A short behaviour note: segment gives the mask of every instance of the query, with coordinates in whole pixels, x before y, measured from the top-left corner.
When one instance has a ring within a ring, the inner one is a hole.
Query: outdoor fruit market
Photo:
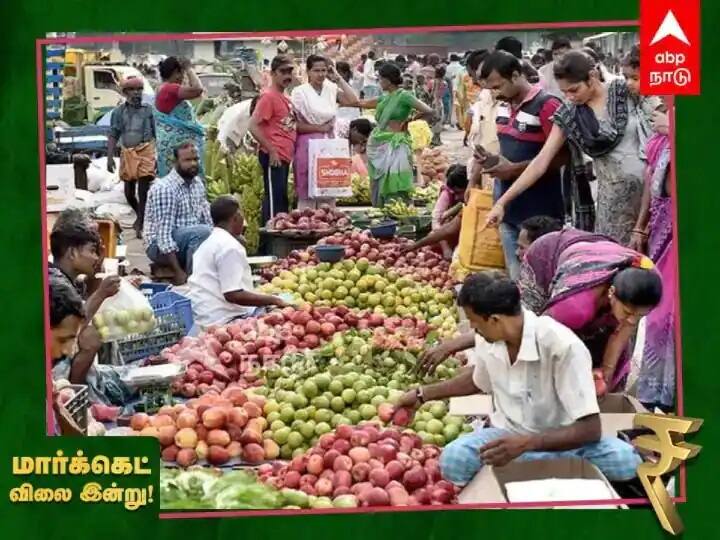
[[[48,190],[47,219],[52,426],[55,434],[155,438],[161,463],[160,505],[163,510],[313,510],[493,504],[589,501],[614,508],[641,493],[637,465],[655,457],[633,445],[635,412],[672,410],[674,403],[673,339],[645,340],[645,329],[672,328],[674,312],[667,293],[674,275],[646,242],[655,241],[637,201],[616,200],[617,208],[605,209],[609,195],[590,201],[603,186],[566,163],[539,174],[534,159],[567,110],[549,84],[558,84],[538,58],[546,40],[572,72],[584,70],[600,97],[606,84],[624,100],[627,74],[596,82],[596,61],[582,37],[529,40],[528,33],[501,38],[488,49],[422,56],[376,51],[380,36],[246,40],[240,58],[199,59],[172,55],[141,61],[118,81],[119,103],[100,112],[104,120],[71,129],[79,140],[97,131],[100,144],[69,149],[63,163],[47,163],[48,178],[69,185]],[[76,61],[84,55],[60,47],[47,51],[48,72]],[[656,101],[654,150],[664,152],[662,101]],[[48,125],[62,134],[56,115],[48,111]],[[490,88],[493,78],[503,81],[505,96]],[[564,191],[564,175],[572,176],[573,190]],[[208,89],[223,83],[223,90],[210,98]],[[622,68],[635,69],[631,52]]]

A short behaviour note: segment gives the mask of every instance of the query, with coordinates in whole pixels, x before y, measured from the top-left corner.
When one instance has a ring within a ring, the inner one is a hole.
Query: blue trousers
[[[525,461],[567,458],[579,458],[587,460],[597,467],[610,481],[626,481],[635,477],[637,467],[643,461],[632,445],[614,437],[605,437],[594,443],[587,444],[579,448],[565,451],[549,451],[527,452],[515,459],[519,461]],[[441,453],[440,464],[443,477],[458,486],[463,486],[470,482],[483,465],[479,450],[488,443],[501,437],[510,435],[512,433],[501,428],[479,428],[474,432],[460,437],[445,447]]]
[[[509,275],[512,280],[518,280],[520,271],[520,262],[517,256],[517,243],[519,232],[519,227],[505,222],[499,224],[499,229],[507,270]]]
[[[175,229],[172,234],[174,241],[178,247],[176,254],[179,264],[189,276],[192,272],[192,261],[194,253],[202,243],[210,235],[212,228],[207,225],[195,225],[192,226]],[[146,254],[151,261],[158,263],[164,263],[163,256],[156,244],[152,243],[147,249]]]

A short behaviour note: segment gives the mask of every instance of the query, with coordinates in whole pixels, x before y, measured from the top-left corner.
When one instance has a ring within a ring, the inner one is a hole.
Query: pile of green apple
[[[390,390],[405,390],[419,383],[429,383],[454,377],[459,367],[458,361],[454,358],[449,358],[437,367],[433,374],[421,377],[416,373],[417,357],[413,352],[401,349],[391,350],[374,347],[373,343],[377,336],[378,328],[374,333],[368,330],[352,330],[339,334],[335,334],[331,340],[316,350],[284,356],[279,365],[268,368],[264,374],[269,386],[290,389],[309,378],[319,374],[326,374],[334,378],[349,375],[361,376],[369,378],[368,385],[385,387]]]
[[[421,284],[392,270],[387,272],[382,266],[370,263],[367,259],[362,258],[357,260],[346,260],[334,264],[322,263],[315,266],[303,267],[283,271],[269,282],[261,287],[264,292],[275,294],[289,291],[299,300],[305,301],[317,306],[345,306],[351,308],[367,309],[384,316],[415,317],[424,319],[437,328],[445,330],[454,329],[455,323],[454,297],[452,291],[442,291],[431,286]]]
[[[319,437],[332,431],[340,425],[356,425],[363,421],[378,420],[382,406],[398,399],[402,392],[378,385],[373,377],[352,372],[336,376],[323,372],[317,373],[303,379],[281,367],[281,376],[268,381],[270,388],[263,412],[269,425],[263,435],[264,439],[271,439],[280,446],[280,458],[289,459],[303,453],[316,444]]]
[[[156,325],[156,321],[153,310],[149,307],[144,307],[139,309],[116,310],[106,309],[96,314],[93,318],[93,324],[103,341],[108,341],[120,339],[129,336],[139,334],[145,334],[152,331]]]
[[[464,417],[449,414],[446,403],[442,401],[431,401],[422,405],[416,412],[411,423],[410,428],[415,431],[425,444],[434,444],[441,446],[451,442],[463,433],[471,432],[473,429],[471,425],[467,424]]]

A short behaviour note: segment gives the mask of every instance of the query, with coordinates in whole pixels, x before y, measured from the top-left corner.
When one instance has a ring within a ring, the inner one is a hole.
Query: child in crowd
[[[446,176],[446,183],[442,186],[440,194],[433,210],[432,219],[432,229],[434,230],[440,227],[443,223],[443,215],[450,209],[459,203],[463,202],[465,192],[468,185],[467,167],[460,164],[454,164],[447,169]],[[452,246],[446,241],[442,241],[440,245],[444,255],[449,259],[452,254]]]
[[[367,155],[366,150],[367,142],[373,127],[371,122],[365,118],[359,118],[350,122],[349,133],[349,139],[352,157],[351,174],[357,174],[363,177],[368,177],[368,172]]]

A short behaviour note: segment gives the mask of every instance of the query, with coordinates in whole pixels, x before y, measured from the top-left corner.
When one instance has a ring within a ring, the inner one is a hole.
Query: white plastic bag
[[[351,175],[351,160],[349,152],[348,140],[336,138],[337,139],[313,139],[309,141],[309,166],[308,193],[310,198],[336,198],[352,196]]]
[[[153,310],[147,298],[142,292],[124,279],[119,282],[120,286],[118,293],[103,302],[93,320],[93,324],[98,331],[102,340],[106,342],[113,341],[133,335],[141,335],[152,331],[157,326]]]

